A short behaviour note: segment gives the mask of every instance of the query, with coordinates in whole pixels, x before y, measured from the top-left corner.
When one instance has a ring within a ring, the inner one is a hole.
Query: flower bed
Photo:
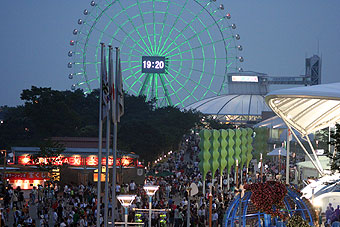
[[[250,198],[252,203],[256,206],[257,209],[265,213],[273,216],[277,216],[283,219],[285,215],[279,211],[284,208],[284,201],[283,203],[284,198],[287,193],[287,190],[285,185],[279,182],[275,181],[268,181],[264,183],[247,184],[243,187],[247,190],[251,190],[252,194]]]

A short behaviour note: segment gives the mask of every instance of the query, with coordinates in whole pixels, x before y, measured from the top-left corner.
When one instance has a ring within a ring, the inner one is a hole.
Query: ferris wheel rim
[[[172,87],[173,93],[167,94],[170,96],[176,95],[178,100],[182,99],[175,94],[181,90],[185,90],[189,94],[183,100],[175,105],[179,105],[184,106],[183,102],[187,100],[185,99],[192,98],[196,101],[206,98],[208,91],[217,95],[221,93],[223,87],[221,86],[217,92],[210,90],[211,86],[215,77],[220,77],[215,73],[216,67],[216,60],[215,45],[211,45],[214,51],[215,60],[214,64],[213,71],[208,88],[206,85],[200,84],[204,72],[205,60],[205,56],[203,53],[203,70],[193,68],[194,62],[195,57],[190,42],[186,42],[189,44],[190,49],[185,51],[190,52],[192,57],[192,61],[191,63],[192,69],[190,69],[190,76],[186,77],[185,80],[184,86],[180,86],[177,90]],[[86,40],[83,49],[79,47],[80,42],[78,39],[76,43],[76,48],[81,49],[83,58],[82,67],[83,78],[86,80],[75,85],[79,86],[86,84],[88,93],[92,91],[91,84],[89,84],[98,79],[98,64],[101,62],[95,62],[95,66],[97,74],[97,77],[93,79],[89,78],[86,71],[88,63],[87,58],[87,54],[89,46],[88,44],[92,33],[96,30],[96,26],[98,22],[103,16],[107,10],[111,8],[115,3],[120,2],[119,0],[115,0],[102,9],[98,6],[100,10],[100,14],[96,16],[86,36]],[[212,25],[217,27],[222,39],[218,41],[223,41],[225,56],[225,62],[226,66],[224,69],[224,75],[220,75],[223,77],[222,86],[225,82],[228,69],[228,50],[226,42],[227,39],[232,39],[236,48],[235,40],[233,35],[225,38],[224,34],[218,22],[206,7],[212,2],[208,2],[205,6],[202,6],[201,1],[193,0],[203,8],[200,10],[205,10],[207,14],[211,17],[214,22]],[[157,54],[158,53],[161,53],[161,55],[166,55],[174,52],[175,50],[180,48],[184,43],[181,44],[175,48],[168,51],[172,44],[176,44],[176,40],[179,35],[184,36],[183,32],[179,32],[179,34],[175,39],[171,39],[170,35],[166,38],[171,40],[171,44],[165,49],[163,48],[166,43],[167,42],[163,42],[163,46],[157,49]],[[193,71],[202,71],[198,81],[197,82],[197,86],[193,90],[189,91],[185,86],[188,82]],[[164,77],[167,81],[167,85],[170,85],[171,89],[171,84],[178,76],[184,77],[181,73],[183,61],[181,57],[180,64],[180,69],[177,71],[173,69],[176,74],[174,77],[168,70],[166,74],[171,76],[173,80],[169,81],[165,75]],[[201,87],[207,90],[203,94],[200,98],[194,96],[193,94],[198,87]],[[128,6],[124,11],[126,13],[126,10],[139,4],[147,2],[160,2],[160,0],[145,0],[143,1],[137,1],[137,3]],[[129,33],[130,35],[137,31],[138,34],[138,28],[152,24],[153,23],[144,23],[143,21],[143,25],[140,25]],[[144,17],[142,16],[151,13],[156,14],[153,10],[147,12],[143,12],[139,15],[135,15],[135,17]],[[131,53],[128,57],[129,63],[129,67],[133,61],[131,61],[133,49],[132,48],[126,53]],[[169,24],[163,23],[162,30],[167,26],[172,26],[171,31],[174,29],[176,30],[175,24],[171,25]],[[144,48],[140,48],[144,50],[143,54],[155,54],[156,52],[151,50],[145,50]],[[161,13],[167,16],[175,15],[168,11],[168,8],[166,12],[156,12],[157,13]],[[98,39],[97,43],[100,43],[104,35],[104,31],[100,35],[100,39]],[[179,6],[179,4],[168,1],[167,8],[172,4]],[[151,35],[155,40],[160,34],[155,33]],[[127,37],[123,41],[117,40],[123,46],[128,38]],[[135,19],[127,16],[129,18],[122,23],[124,24],[128,23],[131,19]],[[209,32],[209,29],[207,29],[209,36],[213,44],[214,40]],[[188,11],[193,14],[195,14],[194,12],[183,7],[183,11]],[[135,75],[130,74],[128,78],[124,78],[124,82]],[[131,86],[127,85],[127,91],[131,90],[131,89],[135,84]],[[112,34],[110,42],[115,39],[115,35]],[[199,35],[195,35],[197,36],[202,48],[203,44],[199,38]],[[107,25],[108,27],[112,23],[115,18],[113,18]],[[156,78],[162,78],[161,74],[156,74]],[[164,82],[162,82],[160,86],[156,87],[157,88],[162,86],[165,87]],[[98,56],[98,48],[96,48],[96,56]],[[182,57],[182,53],[175,53],[175,55],[181,55]],[[138,70],[134,72],[139,74],[141,70]],[[117,16],[124,12],[123,11],[119,11],[119,14],[115,16]],[[143,39],[141,39],[144,43],[144,37],[142,38],[140,34],[138,35]],[[152,25],[160,24],[160,22],[154,23]],[[135,41],[134,47],[139,43]],[[177,18],[178,20],[185,20],[182,18]],[[121,31],[116,31],[115,33],[116,35]],[[177,60],[176,59],[172,60],[168,60],[174,62]],[[140,73],[140,78],[144,75]],[[135,83],[140,83],[138,79]],[[165,98],[165,94],[160,98]],[[194,29],[189,25],[190,29]],[[140,94],[140,89],[137,93]],[[187,3],[190,1],[188,0],[185,2]],[[131,72],[132,68],[126,70],[130,70]],[[170,55],[170,57],[174,56],[174,55]],[[79,64],[78,62],[73,64]],[[150,48],[152,49],[152,44]],[[166,20],[166,17],[163,18]],[[153,74],[152,77],[155,77]],[[81,33],[77,34],[80,35]]]

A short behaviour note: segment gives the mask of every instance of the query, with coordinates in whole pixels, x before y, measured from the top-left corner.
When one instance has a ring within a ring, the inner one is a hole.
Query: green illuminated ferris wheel
[[[83,10],[84,17],[78,20],[78,27],[72,31],[75,37],[69,44],[75,48],[67,53],[71,59],[67,66],[73,71],[69,74],[69,78],[75,80],[71,88],[74,89],[81,88],[86,94],[99,87],[100,49],[100,43],[120,47],[124,86],[124,90],[131,94],[138,95],[145,95],[148,100],[156,98],[158,107],[170,105],[182,107],[205,98],[215,96],[226,92],[227,73],[243,70],[237,65],[244,60],[238,53],[243,47],[235,42],[241,38],[238,34],[232,34],[237,25],[228,23],[231,16],[224,6],[212,0],[104,0],[100,2],[91,1],[88,9]]]

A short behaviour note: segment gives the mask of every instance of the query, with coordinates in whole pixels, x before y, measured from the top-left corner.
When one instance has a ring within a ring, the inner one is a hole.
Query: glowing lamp
[[[146,192],[148,196],[153,196],[159,188],[158,184],[157,186],[155,185],[145,185],[143,188]]]
[[[128,208],[132,203],[136,197],[136,195],[118,195],[117,198],[121,204],[124,208]]]

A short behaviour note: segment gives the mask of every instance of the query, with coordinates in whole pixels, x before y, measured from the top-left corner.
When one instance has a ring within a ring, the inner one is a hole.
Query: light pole
[[[149,197],[149,227],[151,227],[151,216],[152,212],[151,208],[152,204],[152,197],[156,192],[159,188],[159,186],[153,185],[145,185],[143,188],[146,192]]]
[[[1,150],[1,154],[4,154],[4,160],[3,175],[3,181],[5,178],[6,169],[7,159],[7,151],[5,150]]]
[[[125,227],[129,226],[127,225],[128,221],[128,208],[132,203],[134,200],[136,196],[137,195],[118,195],[117,198],[121,204],[124,208],[125,223]]]

